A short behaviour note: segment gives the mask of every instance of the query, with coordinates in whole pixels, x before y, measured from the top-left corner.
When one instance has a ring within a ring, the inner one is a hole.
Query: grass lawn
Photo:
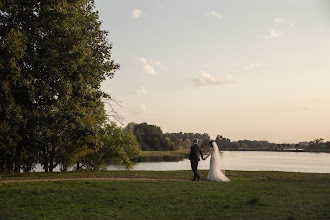
[[[330,219],[330,174],[315,174],[272,172],[253,172],[227,171],[227,175],[232,181],[228,183],[179,181],[174,180],[190,180],[192,176],[192,171],[169,171],[165,172],[135,171],[101,171],[97,172],[40,173],[1,175],[0,182],[0,219]],[[7,183],[1,182],[8,179],[65,178],[90,178],[92,177],[128,177],[133,179],[129,180],[79,180],[47,182],[15,182]],[[164,179],[162,180],[133,180],[139,178]],[[201,176],[205,179],[208,171],[201,171]]]

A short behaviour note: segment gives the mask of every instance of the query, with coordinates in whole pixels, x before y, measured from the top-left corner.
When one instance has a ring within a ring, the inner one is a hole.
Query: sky
[[[124,126],[130,122],[154,124],[160,127],[163,132],[181,132],[208,133],[213,140],[219,134],[234,141],[241,140],[265,140],[277,143],[295,143],[322,138],[330,142],[330,1],[325,0],[167,0],[96,0],[96,10],[98,10],[103,29],[109,31],[109,42],[113,44],[112,57],[120,66],[114,77],[103,82],[101,89],[110,94],[122,106],[115,109],[124,117]]]

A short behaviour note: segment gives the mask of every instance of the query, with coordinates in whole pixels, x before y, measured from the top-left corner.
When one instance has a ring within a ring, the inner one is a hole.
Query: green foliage
[[[169,146],[170,146],[170,150],[174,151],[177,150],[183,150],[182,146],[182,142],[179,138],[178,139],[176,135],[168,133],[166,133],[165,136]]]
[[[140,147],[134,135],[128,130],[117,127],[113,122],[105,127],[105,133],[102,138],[103,145],[102,150],[106,162],[110,162],[112,160],[120,164],[126,164],[127,168],[131,168],[133,164],[131,160],[135,157],[140,155]]]
[[[145,151],[153,150],[156,151],[164,151],[189,150],[193,139],[198,139],[199,143],[198,143],[205,152],[209,149],[210,136],[206,133],[201,134],[199,133],[167,133],[163,134],[161,128],[155,125],[148,125],[146,122],[139,124],[132,122],[125,127],[128,129],[133,131],[138,140],[141,145],[141,149]],[[247,140],[232,141],[228,138],[224,137],[221,135],[216,135],[215,141],[219,147],[220,150],[250,150],[277,151],[298,149],[302,149],[305,151],[326,152],[330,152],[330,141],[326,142],[321,138],[310,142],[303,145],[299,144],[282,144],[270,143],[269,141]]]
[[[186,138],[183,142],[183,150],[187,150],[190,149],[190,148],[192,144],[192,143],[189,138]]]
[[[155,125],[150,125],[145,122],[139,124],[131,122],[125,128],[132,130],[137,139],[141,146],[141,149],[145,151],[153,150],[154,151],[173,151],[186,149],[190,149],[191,144],[193,139],[197,138],[202,148],[208,149],[209,145],[210,138],[208,134],[204,133],[205,134],[181,133],[183,132],[177,133],[167,133],[163,134],[161,128]]]
[[[209,149],[210,136],[206,133],[202,134],[196,133],[185,133],[179,132],[181,133],[170,133],[175,136],[179,139],[179,140],[185,142],[180,144],[184,144],[184,149],[190,149],[191,144],[195,138],[196,139],[199,141],[198,144],[202,149],[207,150]]]
[[[120,164],[125,164],[127,168],[131,168],[133,165],[132,159],[140,155],[140,148],[139,144],[136,139],[131,130],[125,129],[118,127],[113,123],[107,124],[103,130],[103,133],[101,137],[101,145],[94,149],[90,150],[87,154],[82,160],[83,165],[90,169],[95,169],[93,170],[101,169],[105,164],[110,162]]]
[[[160,127],[153,125],[149,125],[146,123],[142,123],[134,126],[133,131],[133,132],[141,146],[141,150],[154,150],[158,151],[163,150],[171,150],[171,142],[167,140],[162,131]],[[130,130],[130,127],[126,128]]]
[[[23,168],[28,171],[39,161],[44,167],[45,171],[52,171],[60,162],[63,170],[67,170],[78,158],[86,154],[87,148],[94,148],[99,137],[98,133],[106,118],[103,101],[112,100],[110,96],[100,90],[101,82],[107,77],[112,78],[115,71],[120,66],[111,59],[111,51],[112,45],[107,42],[107,32],[101,29],[101,23],[98,19],[98,14],[95,10],[94,1],[77,0],[49,1],[33,0],[29,1],[17,0],[13,1],[5,0],[0,3],[0,164],[0,172],[18,172]]]

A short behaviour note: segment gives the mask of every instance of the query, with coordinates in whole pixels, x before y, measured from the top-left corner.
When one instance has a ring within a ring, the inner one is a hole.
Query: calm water
[[[291,152],[280,152],[246,151],[225,151],[221,153],[221,169],[230,170],[255,171],[280,171],[293,172],[316,173],[330,173],[330,153]],[[169,171],[172,170],[190,170],[190,161],[187,159],[177,162],[144,162],[135,164],[133,170]],[[210,157],[203,161],[199,161],[199,169],[204,170],[209,170],[209,165]],[[109,170],[121,170],[126,168],[122,166],[115,166],[111,165],[106,168]]]

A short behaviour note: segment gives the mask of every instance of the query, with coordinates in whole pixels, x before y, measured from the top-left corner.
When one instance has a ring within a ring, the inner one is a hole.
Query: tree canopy
[[[111,96],[101,91],[101,82],[107,78],[112,78],[119,67],[111,58],[112,45],[107,40],[108,31],[101,30],[101,24],[93,1],[79,0],[44,1],[38,0],[2,0],[0,6],[0,129],[0,172],[19,172],[23,168],[28,170],[37,162],[41,163],[47,171],[51,171],[60,163],[64,171],[86,153],[88,149],[95,148],[100,141],[102,130],[106,129],[106,113],[104,107],[104,100],[111,100]]]

